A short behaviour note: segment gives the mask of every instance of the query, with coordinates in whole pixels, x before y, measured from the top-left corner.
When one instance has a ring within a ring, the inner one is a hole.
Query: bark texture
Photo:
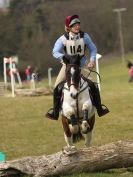
[[[27,157],[20,159],[8,161],[4,163],[0,163],[0,177],[7,176],[9,177],[17,175],[17,177],[21,174],[25,174],[30,175],[35,177],[56,176],[65,175],[75,173],[86,172],[90,172],[103,171],[108,169],[132,167],[133,165],[133,141],[118,141],[116,142],[97,147],[84,148],[79,150],[74,154],[69,156],[62,153],[62,151],[49,155],[36,156],[32,157]]]
[[[35,89],[17,89],[15,90],[15,94],[18,96],[37,96],[48,95],[52,95],[53,94],[51,90],[46,88],[37,88]]]

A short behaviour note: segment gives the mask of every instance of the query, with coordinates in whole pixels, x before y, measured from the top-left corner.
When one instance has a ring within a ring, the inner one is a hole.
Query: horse
[[[95,120],[95,108],[92,102],[91,96],[89,91],[90,87],[89,86],[86,78],[81,74],[80,61],[81,57],[78,55],[74,55],[76,56],[69,56],[69,59],[63,59],[63,61],[66,65],[66,67],[65,74],[66,78],[63,89],[62,114],[61,112],[62,123],[64,131],[64,137],[67,145],[68,146],[64,147],[63,152],[67,154],[71,154],[77,152],[77,150],[75,146],[74,145],[74,141],[76,142],[81,139],[84,138],[86,147],[90,146],[91,139],[92,135],[92,131],[94,126]]]

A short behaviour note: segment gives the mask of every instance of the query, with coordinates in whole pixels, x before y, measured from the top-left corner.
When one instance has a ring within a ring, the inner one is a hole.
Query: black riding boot
[[[62,82],[58,84],[55,88],[53,94],[53,108],[49,109],[49,110],[46,114],[45,116],[50,119],[54,120],[58,120],[59,116],[59,114],[61,106],[61,102],[62,90],[64,83],[65,82]]]
[[[108,113],[109,113],[109,110],[105,105],[101,104],[101,99],[99,89],[97,85],[98,84],[96,84],[90,80],[87,79],[88,82],[90,87],[90,91],[92,98],[93,103],[97,110],[97,112],[99,117],[103,116]]]

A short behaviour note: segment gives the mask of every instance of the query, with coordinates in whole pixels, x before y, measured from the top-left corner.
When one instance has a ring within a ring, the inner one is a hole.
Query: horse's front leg
[[[90,128],[90,126],[88,122],[88,110],[86,109],[84,110],[83,111],[83,118],[81,126],[82,132],[83,134],[87,134],[89,132]]]
[[[91,142],[92,136],[92,131],[90,131],[86,134],[84,134],[85,142],[85,146],[88,147],[89,147]]]
[[[76,147],[74,146],[73,145],[72,133],[71,133],[69,125],[68,120],[65,116],[62,115],[62,122],[64,130],[64,136],[67,146],[63,148],[63,153],[67,154],[68,155],[76,153],[77,151]]]
[[[92,105],[90,101],[85,101],[82,107],[83,116],[82,125],[81,123],[82,132],[83,134],[87,134],[90,130],[89,119],[94,113],[94,111]]]
[[[66,104],[63,104],[63,115],[69,119],[69,124],[70,132],[73,134],[77,134],[78,130],[79,130],[78,121],[76,117],[75,118],[75,113],[74,106],[73,108],[70,104],[69,106],[66,102]]]
[[[82,108],[83,114],[83,120],[81,125],[82,131],[83,135],[84,133],[85,141],[85,146],[88,146],[86,147],[90,146],[90,144],[92,136],[92,131],[94,126],[95,120],[94,108],[93,107],[91,103],[92,102],[87,101],[85,102],[84,103]]]
[[[85,141],[85,145],[86,147],[90,146],[91,141],[92,137],[92,131],[94,126],[95,120],[95,115],[94,115],[90,118],[89,118],[87,122],[88,122],[89,126],[88,132],[85,134],[84,133]]]
[[[62,123],[64,131],[64,136],[67,146],[69,147],[73,145],[72,136],[72,134],[70,130],[69,125],[67,118],[63,115],[62,116]]]
[[[79,130],[79,127],[77,123],[75,122],[77,121],[73,121],[73,124],[71,124],[71,120],[68,120],[63,114],[62,117],[62,123],[64,131],[64,136],[66,143],[68,147],[73,146],[73,137],[72,139],[73,135],[73,134],[77,134]]]
[[[69,127],[72,134],[77,134],[79,130],[78,120],[77,119],[73,113],[70,117],[70,121],[69,119],[70,122]]]

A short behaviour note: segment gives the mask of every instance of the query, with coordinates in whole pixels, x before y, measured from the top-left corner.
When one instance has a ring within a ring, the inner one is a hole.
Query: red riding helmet
[[[68,28],[77,23],[80,23],[79,16],[77,15],[73,15],[71,16],[67,16],[65,20],[65,26]]]

